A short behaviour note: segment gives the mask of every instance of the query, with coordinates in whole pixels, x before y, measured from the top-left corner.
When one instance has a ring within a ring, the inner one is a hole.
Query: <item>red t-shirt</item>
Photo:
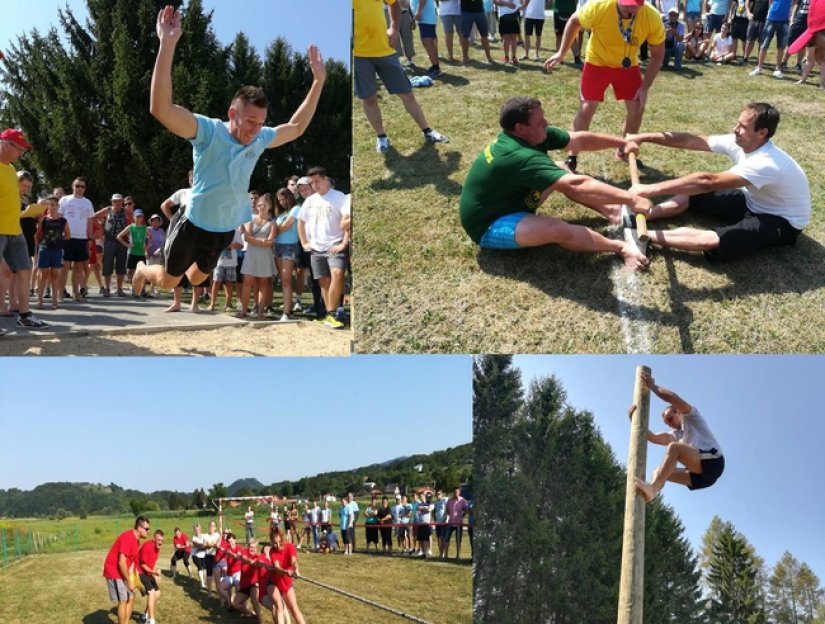
[[[118,568],[119,555],[126,555],[127,562],[127,566],[137,564],[139,549],[139,540],[134,530],[130,529],[122,533],[115,541],[107,555],[104,563],[103,574],[105,578],[114,580],[122,578]]]
[[[222,538],[218,542],[216,547],[215,558],[216,563],[226,558],[225,555],[224,550],[228,548],[228,542]]]
[[[150,570],[154,571],[159,554],[160,549],[155,544],[153,540],[149,540],[140,545],[139,556],[139,574],[148,574],[146,570],[142,567],[145,565]]]
[[[287,543],[282,545],[280,550],[272,549],[270,556],[273,566],[277,562],[281,569],[288,571],[292,571],[291,560],[298,555],[294,544]],[[270,578],[281,594],[285,593],[292,587],[293,581],[292,577],[274,572],[272,572]]]
[[[263,567],[258,567],[256,568],[258,576],[256,581],[262,593],[266,590],[268,578],[270,574],[269,570]],[[272,561],[268,555],[260,553],[257,558],[260,561],[268,565],[272,565]]]
[[[173,537],[173,544],[177,550],[179,546],[184,548],[182,549],[187,553],[191,553],[191,547],[186,545],[190,538],[184,533],[182,531],[179,537]]]
[[[258,568],[243,561],[241,563],[241,568],[240,587],[245,588],[257,584],[258,580]],[[251,554],[248,549],[243,549],[239,552],[248,559],[257,560],[262,556],[259,553]]]
[[[240,572],[242,562],[238,558],[227,556],[225,556],[227,563],[227,573],[231,575]],[[227,543],[224,548],[225,552],[241,553],[242,549],[238,544],[235,544],[234,548]]]

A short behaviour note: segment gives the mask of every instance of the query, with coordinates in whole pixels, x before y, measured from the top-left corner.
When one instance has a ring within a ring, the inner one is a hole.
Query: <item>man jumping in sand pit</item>
[[[586,227],[569,224],[559,218],[534,214],[554,190],[569,198],[598,212],[610,222],[616,224],[621,222],[621,204],[629,205],[634,212],[646,213],[650,207],[649,201],[585,175],[574,174],[556,164],[546,153],[552,149],[574,148],[578,151],[620,148],[628,152],[637,152],[637,145],[619,137],[585,131],[569,133],[565,130],[548,126],[540,100],[527,96],[516,96],[507,100],[501,108],[499,122],[502,130],[474,161],[465,180],[460,200],[460,217],[463,226],[474,242],[487,249],[515,249],[552,244],[557,244],[572,251],[611,252],[621,255],[626,267],[642,271],[648,264],[648,258],[634,246],[623,241],[609,239]]]
[[[628,139],[638,144],[647,143],[699,151],[708,151],[727,155],[735,165],[724,172],[699,172],[671,180],[633,186],[630,190],[643,197],[651,198],[659,195],[677,193],[672,197],[653,207],[647,218],[651,220],[672,217],[687,210],[720,218],[725,225],[711,230],[682,227],[671,230],[649,230],[651,242],[656,245],[690,251],[703,251],[709,260],[717,262],[739,258],[761,249],[793,244],[811,217],[811,197],[807,176],[795,160],[771,141],[780,120],[779,112],[768,103],[749,103],[741,112],[732,133],[727,135],[699,136],[681,132],[659,132],[628,135]]]
[[[168,5],[158,13],[156,30],[160,43],[151,83],[150,112],[171,132],[190,141],[193,145],[194,179],[190,204],[179,210],[170,224],[164,250],[164,265],[149,266],[139,262],[133,280],[133,290],[140,293],[145,281],[164,288],[175,288],[185,273],[194,286],[205,281],[216,265],[221,252],[232,242],[235,228],[251,219],[251,212],[247,195],[250,177],[257,162],[265,149],[274,148],[294,140],[304,133],[316,110],[326,76],[325,67],[318,48],[314,45],[308,47],[308,61],[314,78],[308,94],[288,122],[273,128],[264,126],[268,103],[265,92],[258,87],[243,86],[233,97],[228,113],[228,123],[198,115],[172,102],[171,69],[175,48],[182,33],[180,12]]]
[[[709,487],[715,483],[724,471],[725,461],[719,444],[704,419],[696,409],[671,390],[656,385],[649,373],[642,373],[642,379],[650,391],[669,404],[662,413],[663,420],[672,430],[668,432],[658,433],[647,432],[647,441],[668,447],[660,466],[654,470],[651,484],[637,478],[635,487],[648,503],[652,501],[668,480],[686,486],[692,490]],[[636,405],[632,405],[628,414],[631,419],[636,409]]]

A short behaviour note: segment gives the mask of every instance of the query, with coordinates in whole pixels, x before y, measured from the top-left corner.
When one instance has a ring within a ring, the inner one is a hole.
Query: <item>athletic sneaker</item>
[[[107,298],[111,296],[111,293],[109,288],[103,288],[102,291],[102,296],[105,298]]]
[[[85,287],[81,287],[79,292],[80,292],[81,297],[86,298],[87,296],[87,288]]]
[[[444,74],[440,67],[432,66],[427,70],[426,75],[431,78],[436,78]]]
[[[279,322],[284,322],[293,320],[291,315],[287,313],[283,313],[279,320]]]
[[[329,313],[323,322],[325,326],[335,329],[339,329],[344,328],[344,323],[338,321],[335,317],[330,314]]]
[[[18,316],[17,321],[17,326],[27,328],[38,328],[45,327],[47,324],[43,321],[37,318],[30,314],[26,317]]]
[[[576,173],[577,165],[577,155],[569,155],[565,160],[565,164],[569,169],[572,173]]]
[[[748,75],[754,77],[762,75],[762,69],[757,67],[757,68],[751,71]]]
[[[391,143],[388,137],[377,137],[376,144],[376,151],[380,153],[387,153],[391,147]]]
[[[432,143],[449,143],[450,139],[446,136],[436,131],[436,130],[431,129],[424,134],[425,140]]]
[[[784,77],[783,73],[780,69],[776,69],[772,74],[774,78],[780,79]]]
[[[125,292],[121,289],[118,289],[117,292],[117,296],[120,297],[126,297],[126,296]]]
[[[802,65],[799,63],[798,62],[795,66],[795,71],[798,73],[802,73]]]

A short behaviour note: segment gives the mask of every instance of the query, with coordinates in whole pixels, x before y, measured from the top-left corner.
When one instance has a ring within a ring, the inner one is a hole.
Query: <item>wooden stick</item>
[[[649,242],[649,237],[645,215],[638,213],[635,216],[636,220],[637,232],[639,240],[643,242]],[[639,184],[638,166],[637,165],[636,156],[633,152],[627,154],[632,186]]]

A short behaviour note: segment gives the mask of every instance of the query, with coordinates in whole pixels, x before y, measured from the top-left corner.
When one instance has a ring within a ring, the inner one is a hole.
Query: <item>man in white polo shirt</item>
[[[682,227],[666,231],[650,231],[651,241],[657,245],[692,251],[703,251],[711,261],[724,261],[742,257],[761,249],[793,244],[811,217],[811,196],[806,174],[794,160],[771,141],[780,120],[779,112],[771,105],[766,103],[749,103],[741,112],[731,135],[697,136],[687,133],[663,132],[628,135],[626,139],[640,144],[645,142],[700,151],[710,151],[728,156],[734,164],[729,170],[720,173],[701,172],[653,184],[632,186],[630,192],[648,198],[671,193],[677,194],[652,208],[647,218],[651,220],[675,216],[687,210],[718,217],[726,225],[710,230]]]
[[[350,236],[349,228],[344,224],[344,219],[350,215],[350,204],[348,196],[333,188],[324,168],[314,167],[307,171],[315,193],[306,198],[299,213],[298,230],[301,244],[304,249],[311,252],[311,262],[313,275],[320,285],[327,313],[324,324],[338,330],[344,325],[332,314],[338,307],[344,293],[345,273],[348,263],[348,252]]]

